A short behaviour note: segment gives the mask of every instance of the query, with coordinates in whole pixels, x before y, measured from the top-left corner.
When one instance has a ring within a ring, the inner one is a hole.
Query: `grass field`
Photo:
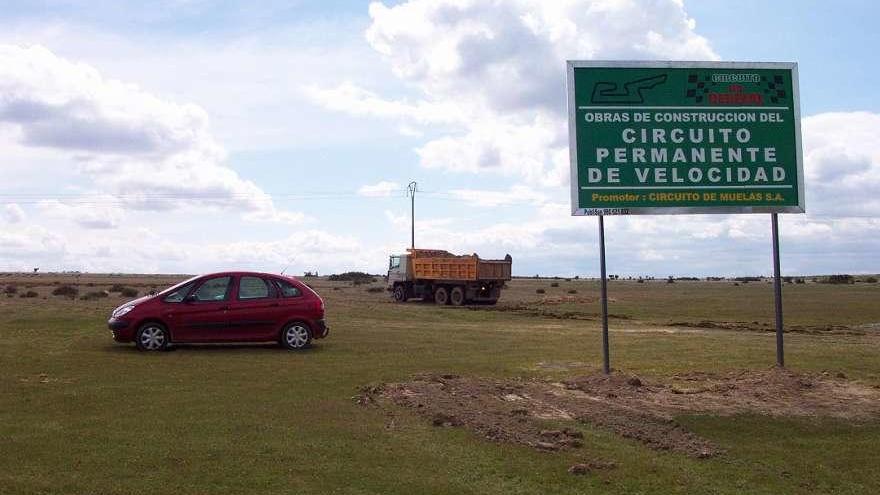
[[[496,377],[564,377],[596,371],[601,362],[596,281],[514,279],[497,308],[450,308],[417,303],[393,304],[385,293],[372,293],[346,283],[308,280],[326,299],[330,336],[305,352],[287,352],[273,346],[184,346],[167,353],[143,354],[130,345],[114,344],[104,324],[110,310],[125,300],[116,295],[87,301],[48,295],[57,284],[78,283],[81,294],[124,284],[142,291],[168,285],[181,277],[19,276],[0,277],[0,287],[14,283],[19,290],[12,298],[0,294],[0,494],[240,493],[464,494],[635,493],[879,493],[880,489],[880,422],[803,418],[683,416],[676,420],[724,449],[725,454],[705,460],[653,449],[584,424],[573,425],[585,434],[582,449],[546,454],[524,446],[487,441],[462,428],[439,428],[408,411],[359,406],[354,399],[363,385],[404,380],[422,371]],[[775,363],[772,287],[769,283],[613,281],[609,284],[612,367],[642,376],[661,377],[691,370],[766,369]],[[829,370],[870,386],[880,385],[880,284],[829,285],[810,283],[784,286],[786,323],[798,329],[786,335],[786,361],[792,370],[818,372]],[[593,458],[613,461],[618,467],[575,477],[566,471],[571,464]],[[26,289],[39,293],[35,298],[18,297]],[[737,329],[710,328],[733,322]]]

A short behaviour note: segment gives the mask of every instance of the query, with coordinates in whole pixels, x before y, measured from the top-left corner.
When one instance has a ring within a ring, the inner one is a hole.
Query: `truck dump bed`
[[[422,249],[408,249],[412,265],[412,273],[416,279],[473,281],[482,280],[505,281],[511,280],[511,272],[512,258],[508,255],[503,260],[482,260],[476,254],[470,255],[456,256],[446,251]]]

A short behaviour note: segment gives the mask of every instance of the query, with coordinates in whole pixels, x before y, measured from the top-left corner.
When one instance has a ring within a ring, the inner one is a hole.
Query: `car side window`
[[[390,258],[390,269],[398,268],[400,267],[401,259],[399,256],[394,256]]]
[[[251,276],[242,276],[239,283],[238,299],[243,300],[266,298],[272,297],[272,292],[268,284],[262,278]]]
[[[217,277],[206,280],[195,292],[195,300],[200,302],[217,301],[222,301],[227,299],[228,289],[231,277],[227,276],[222,277]]]
[[[301,290],[297,287],[290,283],[285,281],[276,279],[275,281],[278,286],[283,297],[298,297],[302,295]]]
[[[178,288],[164,297],[163,301],[168,302],[174,303],[178,303],[182,301],[193,287],[194,283],[189,283]]]

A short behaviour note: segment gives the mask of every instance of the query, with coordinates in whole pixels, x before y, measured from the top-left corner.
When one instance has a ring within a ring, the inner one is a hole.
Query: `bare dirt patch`
[[[732,321],[718,321],[704,320],[696,322],[670,322],[668,326],[679,327],[709,329],[719,329],[741,331],[774,332],[776,328],[769,323],[763,323],[755,321],[750,322]],[[842,325],[789,325],[784,328],[785,333],[801,333],[815,335],[865,335],[867,332],[865,326],[857,327],[853,327]]]
[[[469,310],[479,311],[509,312],[531,317],[538,317],[569,320],[579,320],[592,321],[597,319],[601,314],[594,312],[564,310],[556,307],[566,303],[588,303],[595,302],[597,298],[583,297],[557,297],[553,298],[547,298],[540,301],[528,303],[500,303],[496,305],[476,305],[468,306]],[[620,314],[609,314],[609,319],[630,320],[631,316]]]
[[[592,374],[555,382],[533,379],[498,379],[426,374],[416,376],[406,383],[393,383],[364,388],[357,401],[362,404],[380,404],[389,402],[413,410],[439,427],[465,427],[490,440],[524,444],[544,452],[580,448],[583,443],[583,433],[572,428],[555,428],[548,425],[585,423],[640,442],[653,449],[673,451],[696,457],[710,457],[720,452],[717,446],[689,431],[673,418],[686,414],[728,415],[750,413],[779,416],[834,417],[854,420],[880,417],[880,390],[848,380],[841,374],[803,374],[785,370],[772,369],[761,371],[743,371],[720,374],[693,372],[674,376],[661,382],[619,373],[610,375]]]

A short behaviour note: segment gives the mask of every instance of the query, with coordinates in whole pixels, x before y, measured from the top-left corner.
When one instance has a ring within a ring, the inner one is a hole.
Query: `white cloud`
[[[279,218],[286,222],[288,216],[276,212],[271,197],[252,182],[242,178],[225,164],[225,152],[210,133],[207,112],[192,104],[177,104],[157,97],[133,85],[105,78],[93,67],[61,58],[39,45],[26,48],[13,45],[0,45],[0,125],[14,128],[18,144],[29,147],[46,148],[68,153],[81,172],[93,181],[96,187],[113,195],[126,206],[139,209],[168,209],[197,206],[229,207],[258,218]]]
[[[367,42],[389,62],[396,76],[420,89],[424,98],[416,105],[390,101],[347,82],[332,92],[322,92],[325,107],[355,114],[400,118],[409,117],[416,123],[442,122],[451,126],[450,132],[425,142],[417,149],[422,166],[458,171],[500,173],[520,178],[531,184],[550,186],[564,185],[568,178],[564,77],[565,59],[718,59],[706,39],[694,33],[694,21],[686,15],[681,1],[669,0],[642,2],[516,0],[511,2],[487,2],[472,0],[412,0],[390,7],[375,1],[368,9],[373,22],[366,33]]]
[[[118,227],[124,218],[125,214],[123,210],[118,204],[116,199],[107,195],[91,195],[88,203],[64,202],[54,199],[39,201],[38,208],[49,218],[57,218],[74,222],[82,227],[92,229],[110,229]]]
[[[294,212],[278,210],[273,206],[243,214],[243,219],[248,221],[255,222],[278,223],[290,225],[301,225],[315,220],[301,212]]]
[[[370,91],[360,87],[351,82],[344,82],[338,86],[328,89],[314,85],[307,86],[303,88],[304,93],[314,102],[328,109],[357,115],[410,120],[419,124],[459,122],[462,118],[461,111],[454,102],[446,102],[430,103],[423,100],[413,103],[403,100],[391,100],[385,99]]]
[[[471,205],[477,206],[488,207],[516,204],[543,204],[547,199],[547,195],[537,191],[530,187],[522,185],[514,185],[507,191],[500,191],[469,189],[458,189],[450,191],[450,195],[454,198],[464,201]]]
[[[24,220],[26,216],[22,208],[18,204],[14,203],[5,204],[2,211],[2,218],[7,222],[11,224],[18,223]]]
[[[880,189],[880,114],[867,112],[834,112],[807,117],[802,121],[807,211],[823,215],[846,216],[867,216],[880,217],[880,198],[877,193]]]
[[[399,193],[403,191],[402,186],[396,182],[386,181],[380,181],[380,182],[373,184],[361,186],[358,190],[359,195],[367,197],[388,197],[395,193]]]
[[[18,270],[29,271],[32,267],[61,259],[66,253],[64,238],[55,233],[38,226],[25,226],[11,230],[0,230],[0,267],[4,270]]]

